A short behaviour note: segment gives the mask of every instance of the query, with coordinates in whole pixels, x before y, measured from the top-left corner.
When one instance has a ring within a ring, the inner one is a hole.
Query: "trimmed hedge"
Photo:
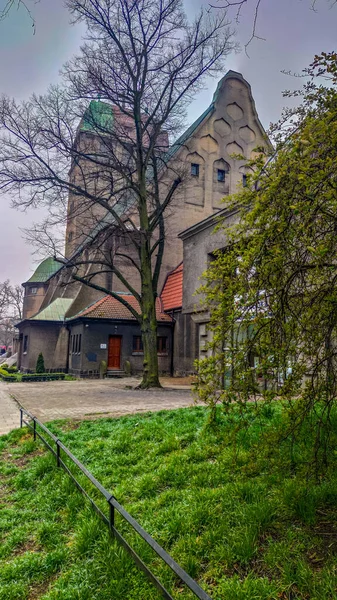
[[[16,371],[12,372],[8,369],[13,369],[13,368],[4,369],[0,367],[0,379],[6,382],[27,381],[25,382],[34,381],[45,381],[64,380],[66,373],[45,373],[39,374],[35,373],[31,374],[19,374],[15,366]]]
[[[6,363],[5,365],[0,366],[1,369],[7,371],[9,373],[16,373],[18,372],[18,368],[15,366],[8,367]]]
[[[31,374],[23,374],[22,377],[22,381],[27,381],[25,382],[34,381],[45,381],[60,380],[64,380],[65,376],[65,373],[44,373],[40,374],[35,373]]]
[[[16,381],[17,379],[17,378],[16,374],[13,374],[7,371],[7,369],[0,368],[0,378],[4,381],[10,382],[11,381]]]

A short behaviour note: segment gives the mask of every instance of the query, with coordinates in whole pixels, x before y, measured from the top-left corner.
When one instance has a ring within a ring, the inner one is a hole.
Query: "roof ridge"
[[[93,309],[98,302],[102,302],[107,296],[104,296],[98,300],[93,301],[93,302],[82,309],[77,313],[76,314],[69,317],[67,317],[67,320],[73,319],[77,317],[86,311],[88,311],[91,309]]]

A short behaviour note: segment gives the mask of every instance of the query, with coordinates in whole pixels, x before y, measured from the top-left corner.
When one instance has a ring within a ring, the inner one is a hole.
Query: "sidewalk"
[[[20,424],[19,410],[17,405],[15,401],[11,399],[4,383],[0,382],[0,435],[7,434],[13,429],[19,428]]]

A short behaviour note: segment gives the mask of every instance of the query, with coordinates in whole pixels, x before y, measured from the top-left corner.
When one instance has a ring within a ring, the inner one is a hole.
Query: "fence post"
[[[57,466],[60,467],[60,451],[59,440],[56,440],[57,459]]]
[[[36,441],[36,421],[34,416],[33,423],[33,427],[34,441]]]
[[[22,428],[23,424],[23,416],[22,409],[20,406],[20,428]]]
[[[115,510],[113,505],[110,500],[112,499],[110,497],[109,504],[109,526],[112,533],[115,523]]]

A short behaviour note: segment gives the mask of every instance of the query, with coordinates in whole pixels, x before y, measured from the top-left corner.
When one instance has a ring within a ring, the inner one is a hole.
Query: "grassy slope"
[[[226,431],[223,427],[217,435],[204,432],[205,412],[201,407],[139,416],[83,422],[75,429],[71,423],[53,423],[51,427],[93,473],[139,521],[208,592],[214,600],[293,599],[337,599],[337,475],[319,486],[309,485],[298,476],[287,477],[270,462],[250,460],[261,424],[253,423],[237,447],[226,444]],[[107,530],[88,508],[66,475],[55,467],[54,460],[22,429],[0,439],[1,458],[0,477],[0,600],[21,600],[39,598],[51,600],[153,600],[160,597],[118,545],[110,540]],[[125,533],[177,598],[193,598],[143,545],[135,541],[131,531],[124,529]],[[271,413],[262,423],[262,427],[270,427],[276,416]]]

